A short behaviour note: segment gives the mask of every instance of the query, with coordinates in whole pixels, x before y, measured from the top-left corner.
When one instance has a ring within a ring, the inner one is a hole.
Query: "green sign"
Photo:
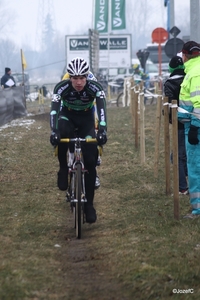
[[[114,30],[119,30],[126,29],[125,14],[125,0],[111,0],[111,29]]]
[[[107,33],[108,31],[108,0],[96,0],[95,3],[95,25],[94,23],[95,30],[96,30],[100,33]]]

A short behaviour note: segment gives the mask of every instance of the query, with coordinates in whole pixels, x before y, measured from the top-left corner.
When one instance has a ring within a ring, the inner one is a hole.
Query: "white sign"
[[[14,86],[15,84],[15,82],[11,79],[9,79],[5,84],[10,87]]]
[[[99,37],[99,68],[131,68],[131,54],[132,50],[131,43],[131,34],[120,34],[118,35],[109,35],[111,36],[101,35]],[[70,36],[70,35],[65,37],[66,53],[66,64],[71,60],[76,57],[82,57],[88,61],[89,61],[89,41],[88,36],[80,36],[82,35]],[[109,39],[109,44],[107,43]]]

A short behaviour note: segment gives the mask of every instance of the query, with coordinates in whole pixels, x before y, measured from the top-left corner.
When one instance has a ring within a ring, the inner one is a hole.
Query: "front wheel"
[[[116,101],[117,105],[117,107],[123,107],[123,92],[121,92],[118,96]]]
[[[82,186],[81,179],[82,179],[81,174],[81,164],[77,164],[76,166],[75,183],[75,197],[76,201],[75,206],[75,214],[76,232],[76,236],[79,240],[81,238],[81,234],[82,216],[82,210],[81,193]]]

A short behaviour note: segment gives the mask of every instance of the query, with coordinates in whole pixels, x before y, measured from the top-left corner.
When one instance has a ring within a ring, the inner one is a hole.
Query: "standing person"
[[[173,101],[171,100],[177,100],[178,107],[179,105],[179,96],[181,87],[181,83],[182,83],[185,75],[184,68],[184,64],[182,58],[178,56],[174,56],[170,61],[169,64],[169,70],[170,74],[169,78],[165,81],[164,86],[164,93],[170,103]],[[179,121],[178,122],[178,152],[179,174],[179,194],[183,195],[187,195],[189,193],[188,191],[187,178],[186,180],[187,174],[187,163],[186,154],[185,139],[185,135],[184,124]],[[172,121],[171,110],[170,108],[169,119],[169,121],[172,125]]]
[[[200,148],[200,81],[200,46],[197,42],[193,41],[189,41],[183,45],[182,52],[182,56],[185,68],[186,75],[181,85],[180,95],[179,100],[178,119],[185,124],[186,151],[187,153],[188,180],[189,186],[190,203],[192,208],[192,213],[185,216],[187,218],[193,218],[200,215]]]
[[[1,86],[4,88],[9,88],[15,86],[16,86],[15,80],[14,79],[12,75],[11,74],[11,69],[6,67],[5,70],[5,74],[2,76],[1,81]]]
[[[74,137],[74,129],[78,128],[78,135],[83,138],[88,137],[97,138],[98,144],[103,146],[107,141],[107,134],[106,107],[105,94],[101,85],[97,82],[92,80],[88,80],[87,77],[89,70],[89,64],[82,58],[77,57],[68,64],[67,71],[70,75],[69,79],[60,81],[55,87],[52,102],[50,116],[50,124],[52,132],[50,138],[51,145],[58,145],[58,157],[60,168],[58,172],[58,176],[57,185],[60,190],[66,190],[68,186],[68,165],[66,159],[66,155],[69,145],[66,143],[60,143],[60,138],[70,137]],[[85,167],[88,171],[85,176],[86,197],[87,201],[85,206],[86,222],[93,223],[96,221],[96,211],[93,204],[96,174],[96,167],[98,152],[97,145],[87,143],[82,146]],[[94,109],[94,102],[96,98],[96,105],[99,122],[97,136],[95,132]]]

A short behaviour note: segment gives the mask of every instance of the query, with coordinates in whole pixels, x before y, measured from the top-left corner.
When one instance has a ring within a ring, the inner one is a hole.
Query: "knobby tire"
[[[76,166],[75,187],[75,195],[77,202],[76,201],[75,212],[76,230],[76,236],[79,240],[81,238],[81,234],[82,216],[82,210],[81,193],[81,189],[82,185],[81,180],[82,180],[81,173],[81,164],[77,164]]]
[[[122,100],[123,96],[123,92],[121,92],[118,96],[116,101],[117,105],[117,107],[122,107],[123,105]]]

